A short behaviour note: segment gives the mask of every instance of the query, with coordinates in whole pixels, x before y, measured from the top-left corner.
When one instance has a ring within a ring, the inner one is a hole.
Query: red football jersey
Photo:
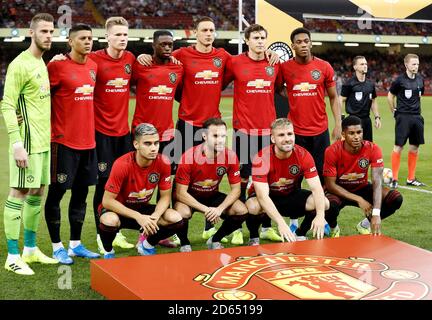
[[[231,57],[223,48],[213,48],[210,53],[202,53],[196,50],[194,46],[180,48],[173,52],[173,56],[177,59],[182,62],[184,69],[184,77],[183,82],[182,95],[178,113],[178,117],[183,120],[196,126],[201,127],[206,120],[213,117],[220,118],[219,106],[222,88],[224,71],[227,60]]]
[[[74,61],[67,54],[67,59],[62,61],[55,61],[48,63],[48,67],[51,89],[51,97],[52,101],[51,110],[51,141],[62,144],[74,149],[82,150],[95,148],[95,134],[94,113],[93,96],[96,79],[97,70],[97,66],[95,62],[88,58],[85,64],[81,64]]]
[[[116,199],[127,207],[138,211],[143,206],[149,203],[157,186],[161,190],[167,190],[171,188],[170,165],[168,159],[164,156],[159,154],[149,167],[141,168],[136,161],[136,151],[132,151],[118,158],[114,163],[108,180],[105,186],[105,190],[115,194],[117,194]]]
[[[325,95],[325,89],[336,85],[334,78],[334,71],[329,63],[314,56],[308,64],[298,64],[295,59],[291,59],[285,62],[281,65],[281,69],[286,86],[290,108],[288,117],[293,124],[295,133],[299,135],[312,136],[320,134],[328,129],[328,121],[326,112]]]
[[[183,66],[170,63],[166,65],[153,65],[149,67],[144,66],[137,62],[133,66],[133,81],[136,82],[136,106],[132,124],[132,130],[139,124],[144,122],[153,124],[157,129],[160,135],[161,141],[170,141],[174,136],[174,129],[172,113],[175,93],[178,85],[181,83],[183,75]]]
[[[276,114],[274,100],[275,85],[281,85],[281,76],[279,73],[280,64],[271,67],[266,59],[259,61],[252,60],[247,53],[243,53],[228,60],[224,78],[225,83],[234,80],[234,90],[233,127],[250,135],[269,135],[271,123],[276,119]]]
[[[368,183],[368,174],[369,166],[374,167],[384,167],[381,148],[372,142],[364,141],[361,149],[359,153],[353,154],[344,149],[344,141],[337,141],[326,149],[324,162],[323,175],[329,177],[336,177],[336,183],[349,191],[355,191],[367,185]]]
[[[97,63],[98,67],[98,71],[94,95],[95,121],[95,127],[97,131],[109,136],[122,136],[129,133],[128,115],[129,105],[130,81],[132,70],[132,66],[135,61],[135,57],[130,51],[125,51],[119,59],[115,59],[108,55],[106,49],[90,53],[89,57]]]
[[[262,149],[254,158],[252,166],[252,181],[268,183],[270,191],[270,195],[275,196],[283,196],[301,188],[301,181],[303,177],[309,179],[318,176],[314,161],[310,153],[304,148],[298,145],[295,146],[289,158],[285,159],[279,159],[275,153],[275,146],[273,144]],[[249,189],[249,194],[251,194],[255,191],[252,183]]]
[[[239,162],[236,155],[232,150],[225,148],[225,152],[221,152],[216,159],[210,159],[206,157],[203,151],[203,144],[201,144],[188,150],[182,155],[176,174],[175,181],[180,184],[189,186],[188,191],[193,197],[209,197],[216,193],[219,189],[219,185],[224,175],[228,174],[228,180],[230,184],[236,184],[241,182],[239,167]]]

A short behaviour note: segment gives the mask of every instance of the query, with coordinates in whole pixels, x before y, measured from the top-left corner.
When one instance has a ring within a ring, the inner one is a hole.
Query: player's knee
[[[390,190],[386,198],[386,200],[390,207],[391,207],[395,210],[398,210],[401,206],[403,202],[403,197],[398,190]]]
[[[120,220],[117,214],[116,214],[112,212],[105,212],[100,218],[100,223],[106,226],[111,227],[120,227]]]
[[[246,201],[246,207],[249,214],[253,215],[257,215],[261,213],[261,207],[258,202],[256,198],[251,198]]]
[[[182,216],[178,211],[171,209],[166,209],[168,210],[164,213],[163,218],[167,224],[173,224],[182,221],[183,217]]]
[[[233,204],[233,210],[229,210],[232,211],[232,215],[244,215],[248,213],[248,210],[245,204],[242,202],[238,200]],[[231,213],[230,211],[229,213]]]

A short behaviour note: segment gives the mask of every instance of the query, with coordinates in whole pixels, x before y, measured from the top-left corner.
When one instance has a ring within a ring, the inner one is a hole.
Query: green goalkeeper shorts
[[[45,152],[32,154],[28,157],[28,168],[19,168],[16,164],[16,162],[13,157],[13,154],[9,153],[10,184],[10,187],[19,189],[24,188],[39,188],[43,185],[49,185],[50,181],[50,151]]]

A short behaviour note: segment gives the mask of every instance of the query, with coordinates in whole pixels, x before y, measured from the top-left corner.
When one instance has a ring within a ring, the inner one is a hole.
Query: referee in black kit
[[[421,97],[424,93],[424,82],[422,76],[418,74],[419,66],[419,57],[415,54],[407,54],[404,59],[404,63],[406,71],[398,76],[391,86],[387,98],[390,110],[394,114],[395,122],[395,143],[391,157],[392,163],[393,179],[391,183],[392,188],[398,188],[398,176],[400,165],[401,154],[403,147],[409,138],[408,165],[408,176],[406,182],[407,186],[425,186],[425,184],[416,179],[415,175],[418,156],[419,145],[424,144],[424,120],[421,114]]]
[[[381,119],[379,115],[378,106],[376,99],[377,96],[374,84],[370,80],[366,79],[367,69],[368,68],[366,58],[363,56],[356,56],[353,60],[353,67],[355,71],[355,75],[345,83],[343,85],[341,91],[341,106],[346,102],[346,112],[350,115],[354,115],[360,118],[362,122],[363,132],[363,139],[365,140],[372,141],[373,137],[372,130],[372,123],[370,117],[370,110],[372,109],[375,118],[374,125],[378,130],[381,126]]]

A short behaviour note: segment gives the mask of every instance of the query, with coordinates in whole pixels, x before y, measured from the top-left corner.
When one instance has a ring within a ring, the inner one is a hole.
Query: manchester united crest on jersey
[[[222,60],[219,58],[214,58],[213,61],[214,66],[218,68],[220,68],[222,65]]]
[[[94,70],[90,70],[90,76],[95,83],[96,81],[96,72]]]
[[[169,79],[172,84],[175,84],[177,80],[177,74],[173,72],[169,74]]]
[[[57,174],[57,182],[60,183],[65,183],[67,179],[67,174],[61,173],[59,174]]]
[[[367,168],[369,164],[369,160],[364,158],[361,158],[358,162],[358,164],[361,169],[365,169]]]
[[[148,178],[149,182],[153,184],[158,182],[159,180],[159,174],[155,173],[151,173]]]
[[[130,64],[126,64],[124,69],[126,70],[124,71],[128,74],[131,74],[131,65]]]
[[[273,76],[274,74],[274,67],[270,66],[267,66],[265,69],[267,75],[269,76]]]
[[[100,172],[105,172],[107,169],[107,163],[105,162],[99,162],[98,164],[98,168]]]
[[[293,166],[290,166],[289,170],[292,175],[296,175],[300,172],[300,168],[296,165],[291,165]]]
[[[316,70],[311,71],[311,75],[313,79],[317,81],[318,80],[321,78],[321,73],[320,71],[315,69]]]
[[[222,166],[217,168],[217,172],[216,172],[218,176],[223,176],[226,172],[226,168]]]

